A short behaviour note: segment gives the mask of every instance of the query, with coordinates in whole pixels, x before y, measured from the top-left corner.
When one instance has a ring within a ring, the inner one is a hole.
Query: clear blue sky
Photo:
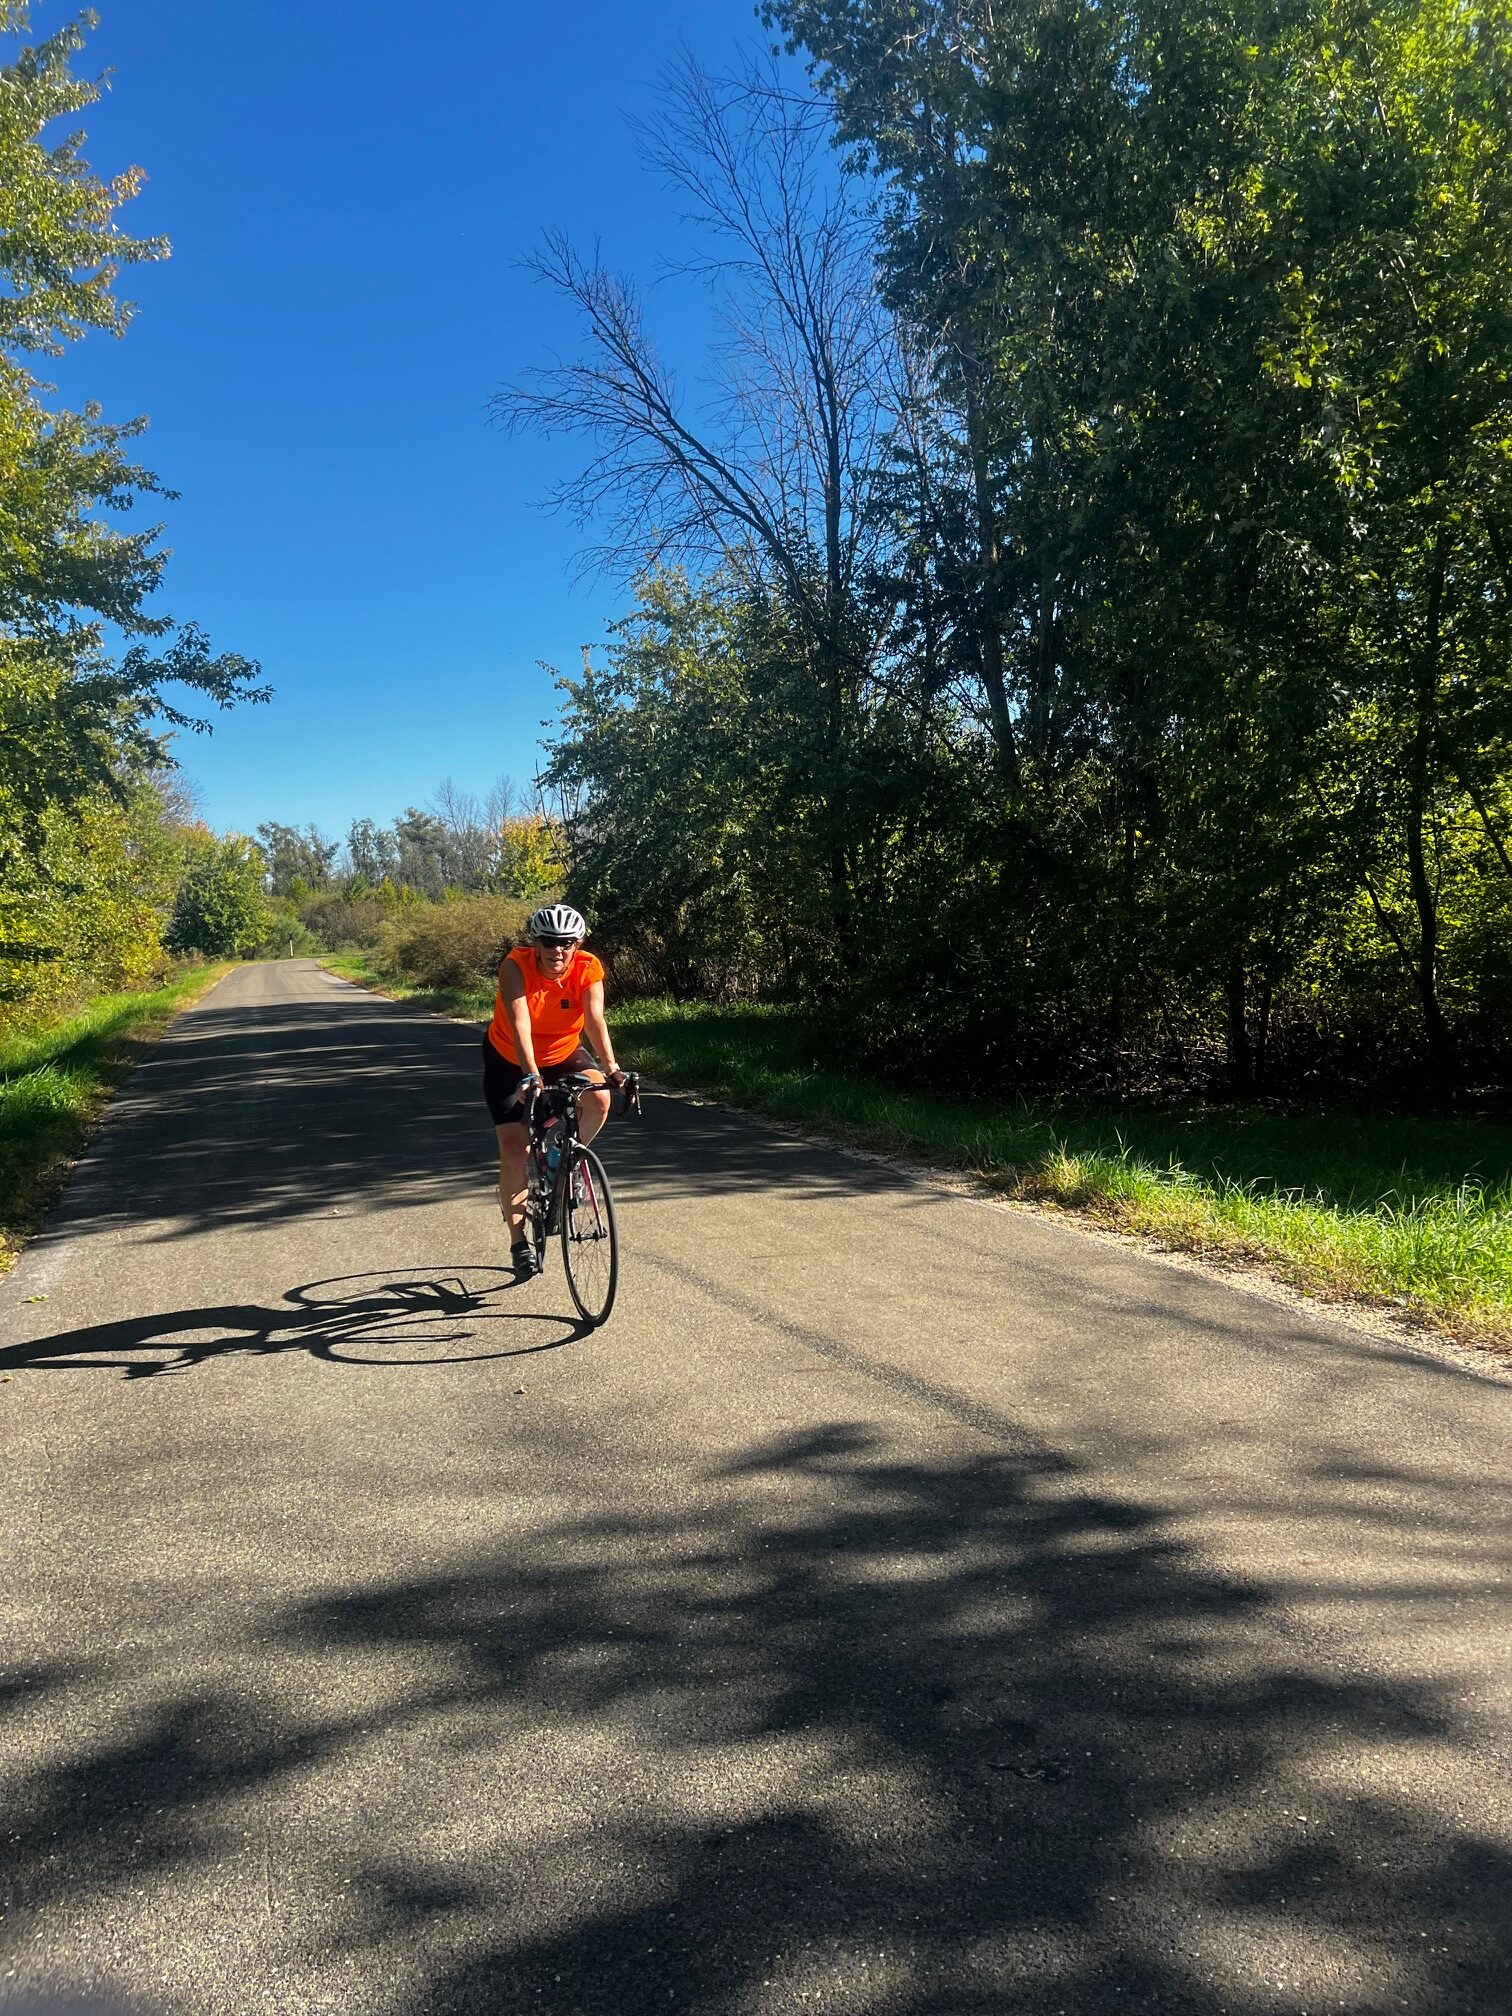
[[[572,583],[580,534],[533,506],[576,449],[502,436],[485,418],[488,395],[522,367],[574,346],[564,313],[515,263],[547,227],[562,226],[613,264],[649,276],[680,235],[674,199],[639,168],[625,119],[684,46],[714,65],[763,38],[750,0],[580,0],[572,7],[450,0],[95,0],[102,20],[77,67],[116,71],[111,92],[88,117],[86,156],[104,174],[138,162],[151,179],[122,222],[173,239],[172,259],[126,276],[140,312],[122,342],[89,338],[55,373],[71,401],[97,396],[111,418],[150,415],[144,458],[182,497],[164,509],[173,553],[159,605],[207,626],[214,644],[259,658],[277,691],[271,705],[218,717],[213,738],[180,741],[179,754],[213,826],[248,831],[268,817],[340,832],[359,814],[386,820],[448,777],[478,793],[502,773],[527,781],[554,695],[538,659],[570,669],[627,598],[616,582]],[[697,332],[676,294],[652,291],[653,313],[676,363],[697,367]],[[34,33],[72,17],[74,6],[33,0]]]

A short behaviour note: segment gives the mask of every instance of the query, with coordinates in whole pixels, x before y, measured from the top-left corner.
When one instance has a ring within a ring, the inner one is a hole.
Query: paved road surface
[[[667,1097],[606,1138],[629,1251],[619,1310],[603,1333],[576,1332],[558,1266],[525,1289],[504,1276],[472,1032],[374,1000],[298,962],[240,970],[183,1019],[130,1083],[52,1228],[0,1290],[3,1579],[0,1583],[0,2007],[46,1987],[115,1992],[171,2016],[699,2011],[711,2016],[1103,2016],[1103,2012],[1505,2012],[1512,2008],[1506,1489],[1512,1386],[705,1107]]]

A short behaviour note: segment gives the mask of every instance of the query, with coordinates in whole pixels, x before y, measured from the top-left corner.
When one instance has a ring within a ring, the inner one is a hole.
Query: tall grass
[[[0,1033],[0,1272],[11,1264],[23,1240],[60,1189],[67,1168],[84,1143],[101,1107],[140,1053],[181,1007],[226,970],[217,964],[185,971],[157,990],[103,996],[69,1014]]]

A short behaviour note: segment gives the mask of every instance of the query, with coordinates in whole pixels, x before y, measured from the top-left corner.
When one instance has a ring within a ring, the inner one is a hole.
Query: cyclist
[[[517,1275],[533,1273],[535,1258],[524,1232],[528,1135],[525,1103],[531,1090],[578,1073],[602,1087],[606,1076],[618,1086],[624,1081],[603,1016],[603,966],[582,944],[588,927],[580,913],[566,904],[552,904],[536,910],[527,922],[527,942],[500,960],[493,1018],[483,1039],[483,1090],[497,1136],[500,1159],[499,1193]],[[578,1106],[578,1138],[590,1142],[609,1116],[609,1091],[584,1092]]]

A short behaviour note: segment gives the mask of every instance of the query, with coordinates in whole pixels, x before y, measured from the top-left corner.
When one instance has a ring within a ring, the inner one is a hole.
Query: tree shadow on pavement
[[[1270,1585],[1227,1578],[1175,1537],[1160,1506],[1103,1496],[1073,1461],[1043,1446],[899,1445],[868,1427],[838,1425],[763,1441],[686,1479],[675,1503],[542,1521],[455,1564],[288,1600],[249,1619],[238,1679],[186,1689],[180,1666],[142,1675],[135,1725],[12,1790],[15,1924],[68,1895],[101,1911],[145,1884],[168,1894],[199,1864],[233,1864],[250,1828],[280,1827],[278,1877],[301,1911],[288,1929],[271,1907],[264,1937],[290,2000],[265,1999],[272,1974],[243,1982],[245,2007],[371,2007],[396,2016],[823,2010],[861,2016],[1100,2016],[1116,2011],[1286,2016],[1327,2008],[1486,2016],[1505,2008],[1512,1859],[1491,1821],[1495,1790],[1468,1710],[1428,1677],[1350,1678],[1322,1632],[1300,1640]],[[1466,1591],[1416,1588],[1412,1626],[1430,1635]],[[330,1670],[341,1692],[294,1679]],[[309,1817],[283,1827],[278,1802]]]
[[[202,1006],[170,1028],[112,1103],[100,1148],[71,1184],[64,1209],[71,1228],[137,1225],[147,1240],[176,1240],[210,1229],[238,1228],[340,1212],[377,1213],[480,1194],[496,1165],[493,1133],[481,1093],[481,1027],[413,1013],[385,1000],[334,989],[330,999]],[[643,1124],[615,1125],[606,1142],[612,1172],[648,1196],[761,1189],[801,1180],[835,1189],[899,1184],[899,1177],[846,1157],[816,1158],[804,1144],[735,1115],[684,1101],[652,1099]]]
[[[475,1190],[492,1160],[492,1134],[480,1089],[480,1031],[414,1015],[368,997],[351,998],[343,991],[337,999],[201,1007],[172,1027],[114,1100],[96,1162],[108,1160],[108,1181],[75,1180],[67,1201],[68,1216],[77,1224],[150,1221],[152,1238],[178,1238],[197,1231],[327,1214],[334,1207],[385,1211]]]
[[[555,1350],[592,1333],[578,1317],[503,1305],[503,1296],[534,1284],[520,1282],[510,1271],[492,1267],[460,1266],[357,1274],[288,1289],[278,1305],[243,1304],[195,1306],[91,1325],[0,1348],[0,1370],[115,1370],[132,1380],[180,1374],[231,1355],[300,1352],[333,1364],[373,1366],[476,1362]]]

